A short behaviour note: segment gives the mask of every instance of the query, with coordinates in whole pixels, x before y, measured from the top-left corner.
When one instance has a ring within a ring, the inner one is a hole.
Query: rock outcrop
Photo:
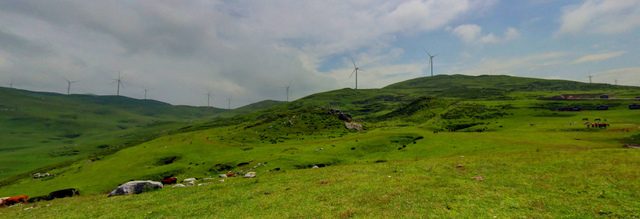
[[[162,188],[163,188],[163,186],[161,182],[151,181],[131,181],[126,183],[119,186],[115,189],[109,194],[109,197],[121,195],[124,195],[137,194],[157,189]]]

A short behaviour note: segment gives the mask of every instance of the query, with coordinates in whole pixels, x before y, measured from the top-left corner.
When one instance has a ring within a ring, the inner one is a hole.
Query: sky
[[[640,0],[420,0],[386,1],[372,0],[274,1],[270,0],[250,1],[241,0],[219,1],[190,0],[174,1],[157,0],[151,1],[22,0],[18,1],[0,1],[0,86],[48,92],[66,93],[68,84],[65,79],[79,82],[71,84],[71,94],[116,95],[117,85],[112,82],[121,73],[124,83],[119,95],[142,99],[146,87],[148,98],[179,105],[206,106],[208,90],[212,93],[211,105],[220,108],[235,108],[262,100],[287,100],[285,84],[291,84],[289,101],[315,93],[338,89],[355,87],[352,58],[362,71],[358,71],[358,89],[379,88],[409,79],[431,75],[427,51],[433,55],[433,74],[504,75],[589,82],[589,73],[594,83],[603,83],[640,86]]]

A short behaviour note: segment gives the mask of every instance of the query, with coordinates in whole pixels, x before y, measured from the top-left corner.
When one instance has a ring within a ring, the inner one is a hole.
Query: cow
[[[162,180],[162,184],[165,185],[170,184],[168,185],[175,184],[177,183],[177,177],[173,177],[166,179]]]
[[[29,198],[27,202],[29,203],[33,203],[43,201],[49,200],[49,196],[47,195],[43,196],[40,196]]]
[[[531,123],[530,126],[535,126],[535,124],[533,123]]]
[[[582,121],[588,121],[588,118],[583,118]]]
[[[74,188],[68,188],[70,189],[65,189],[52,192],[49,195],[49,199],[52,200],[58,198],[62,198],[71,197],[79,195],[79,190],[78,190]]]
[[[596,118],[596,119],[593,120],[595,121],[601,121],[601,119],[600,118]]]
[[[19,195],[21,196],[16,196],[10,197],[4,200],[3,201],[0,205],[0,207],[3,206],[10,206],[14,204],[21,203],[19,202],[26,203],[27,203],[28,199],[28,195]]]

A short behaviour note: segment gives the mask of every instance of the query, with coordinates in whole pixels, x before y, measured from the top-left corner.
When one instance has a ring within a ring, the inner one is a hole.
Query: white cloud
[[[334,76],[333,71],[321,72],[317,70],[333,57],[354,55],[363,67],[374,66],[384,70],[374,70],[363,80],[364,86],[380,86],[392,80],[389,75],[407,72],[412,73],[396,77],[395,81],[407,75],[421,75],[420,67],[388,64],[392,60],[396,60],[405,52],[391,45],[396,41],[396,35],[420,33],[441,29],[464,17],[483,12],[492,7],[497,0],[456,0],[352,1],[335,0],[323,1],[217,1],[212,3],[203,1],[183,1],[179,2],[142,0],[133,2],[68,0],[54,1],[22,0],[0,4],[0,33],[8,33],[0,36],[0,52],[2,59],[0,74],[19,77],[24,82],[22,88],[63,92],[62,75],[81,81],[72,92],[80,93],[113,94],[116,89],[107,84],[120,70],[134,86],[121,90],[121,94],[142,98],[143,92],[137,85],[149,86],[155,89],[148,95],[175,104],[204,105],[202,94],[210,87],[219,97],[233,95],[235,104],[244,100],[244,104],[265,99],[281,99],[280,83],[292,80],[295,87],[291,92],[302,95],[347,86],[345,77]],[[44,51],[36,56],[29,55],[29,51]]]
[[[461,52],[460,55],[461,57],[465,58],[469,59],[467,58],[471,58],[473,57],[469,52],[465,51],[463,52]]]
[[[584,63],[582,62],[600,61],[617,57],[621,56],[626,52],[622,51],[617,52],[607,53],[602,54],[590,55],[584,56],[572,62],[573,64]]]
[[[614,69],[601,72],[597,72],[591,75],[595,76],[592,79],[594,83],[604,83],[613,84],[617,83],[619,85],[640,86],[640,77],[637,76],[640,75],[640,67],[633,67],[627,68]]]
[[[640,1],[636,0],[586,0],[583,4],[566,6],[563,10],[560,29],[556,32],[556,36],[567,34],[578,34],[583,32],[601,34],[616,34],[628,32],[640,26]]]
[[[482,37],[482,27],[474,24],[464,24],[466,25],[461,25],[452,30],[449,27],[448,30],[454,35],[460,38],[462,42],[472,45],[480,46],[484,44],[494,44],[506,42],[516,39],[519,35],[519,33],[516,29],[512,28],[508,28],[505,32],[504,38],[496,37],[492,32]]]
[[[550,53],[535,54],[531,55],[518,57],[500,58],[486,58],[479,61],[479,62],[461,66],[456,66],[450,69],[447,73],[452,74],[479,75],[486,75],[490,72],[495,75],[522,75],[523,71],[532,71],[538,69],[538,67],[547,65],[554,65],[557,60],[566,56],[567,52],[552,52]]]

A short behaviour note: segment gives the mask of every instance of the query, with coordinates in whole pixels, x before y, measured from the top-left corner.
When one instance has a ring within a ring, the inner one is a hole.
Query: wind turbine
[[[71,94],[70,93],[70,85],[73,83],[80,82],[78,81],[71,81],[66,78],[64,78],[68,83],[68,90],[67,95]]]
[[[433,58],[438,55],[440,54],[432,55],[434,56],[430,55],[431,54],[427,52],[426,49],[423,48],[424,51],[429,55],[430,59],[429,64],[431,68],[431,76],[433,76]]]
[[[13,82],[14,82],[13,78],[11,78],[10,87],[11,88],[13,88]]]
[[[109,85],[116,83],[117,83],[117,96],[119,96],[120,85],[121,86],[124,88],[124,84],[130,84],[126,82],[125,83],[122,79],[125,77],[121,76],[120,72],[118,72],[118,78],[116,79],[111,79],[114,81]]]
[[[231,96],[227,97],[228,101],[228,109],[230,109]]]
[[[355,62],[351,56],[351,58],[354,66],[354,70],[349,78],[350,79],[353,75],[355,72],[355,88],[357,91],[357,74],[358,70],[363,71],[365,70],[361,69],[360,69],[356,66]]]
[[[615,85],[617,85],[617,81],[619,80],[615,79],[614,82],[615,80]]]
[[[289,84],[285,84],[283,83],[285,87],[282,88],[286,88],[286,97],[287,97],[286,101],[288,102],[289,89],[292,87],[291,84],[292,81],[291,80]]]
[[[205,94],[207,97],[207,107],[210,107],[210,98],[215,95],[212,95],[212,91],[207,88],[207,93]]]
[[[592,83],[592,79],[593,75],[592,77],[591,72],[588,77],[589,77],[590,83]]]
[[[147,91],[151,90],[153,89],[149,89],[145,87],[142,87],[141,85],[141,87],[144,91],[144,98],[146,101],[147,97]]]

